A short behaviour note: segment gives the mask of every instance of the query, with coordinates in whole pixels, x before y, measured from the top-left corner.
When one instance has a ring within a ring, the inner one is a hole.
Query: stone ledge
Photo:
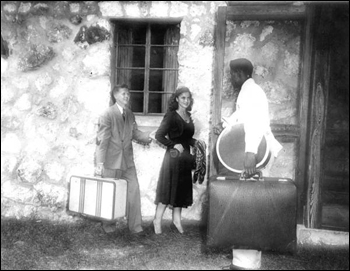
[[[321,246],[344,247],[349,247],[349,232],[333,231],[329,230],[315,229],[307,228],[303,225],[299,224],[297,226],[297,238],[298,246],[302,246],[306,245],[317,246],[321,245]]]

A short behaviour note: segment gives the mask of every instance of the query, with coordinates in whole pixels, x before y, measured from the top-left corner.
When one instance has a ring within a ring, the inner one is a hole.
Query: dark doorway
[[[349,7],[346,3],[341,5],[332,5],[331,16],[332,19],[330,35],[330,52],[329,87],[325,119],[326,123],[326,127],[323,154],[323,176],[321,186],[322,210],[321,228],[328,229],[349,231]]]

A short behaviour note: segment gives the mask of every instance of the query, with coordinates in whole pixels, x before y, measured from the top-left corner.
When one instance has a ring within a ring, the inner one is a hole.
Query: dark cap
[[[246,73],[246,74],[251,76],[253,71],[253,65],[248,59],[242,58],[238,58],[240,59],[235,59],[230,61],[230,69],[233,70],[241,70]]]

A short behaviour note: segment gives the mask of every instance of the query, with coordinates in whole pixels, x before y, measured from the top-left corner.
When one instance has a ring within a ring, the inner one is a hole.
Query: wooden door
[[[349,82],[348,78],[349,56],[349,20],[348,6],[331,4],[315,7],[315,21],[314,28],[312,74],[310,109],[309,151],[307,159],[307,201],[305,207],[305,226],[312,228],[319,228],[348,231],[349,227],[349,141],[348,137],[349,129]]]
[[[215,59],[213,107],[212,126],[214,126],[221,121],[225,86],[225,72],[227,60],[225,57],[225,44],[227,28],[230,21],[254,21],[261,22],[295,20],[301,28],[300,35],[300,49],[299,54],[300,58],[299,75],[296,90],[295,110],[296,114],[292,122],[285,121],[273,123],[272,130],[278,140],[287,144],[292,144],[294,152],[293,157],[295,164],[291,173],[292,174],[298,188],[298,223],[303,223],[303,211],[306,200],[306,182],[305,178],[306,170],[306,155],[308,136],[307,135],[308,124],[310,83],[311,57],[311,29],[313,17],[312,8],[304,5],[296,6],[290,3],[270,4],[267,2],[258,5],[249,3],[235,2],[230,2],[232,6],[220,7],[217,14],[217,24],[215,40]],[[213,156],[210,154],[210,169],[209,176],[213,176],[217,173],[214,166]],[[212,134],[210,142],[210,147],[212,150],[218,137],[214,134]]]

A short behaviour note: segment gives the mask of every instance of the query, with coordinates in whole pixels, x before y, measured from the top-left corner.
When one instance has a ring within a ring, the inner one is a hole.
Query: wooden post
[[[217,174],[213,162],[213,158],[212,151],[215,145],[218,136],[213,133],[213,127],[221,122],[221,104],[222,86],[224,71],[224,53],[225,47],[226,25],[226,7],[219,7],[217,14],[217,26],[215,30],[215,52],[214,75],[213,103],[212,112],[212,121],[210,126],[211,134],[209,145],[209,152],[210,166],[208,170],[208,177]]]

